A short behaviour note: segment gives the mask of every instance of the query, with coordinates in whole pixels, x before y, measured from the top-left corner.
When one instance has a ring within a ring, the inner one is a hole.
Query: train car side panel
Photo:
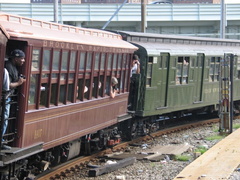
[[[82,103],[54,109],[48,110],[50,109],[41,110],[37,112],[28,112],[25,117],[24,136],[22,137],[23,141],[23,147],[40,142],[47,142],[43,145],[45,149],[67,142],[72,139],[83,136],[87,133],[96,131],[117,123],[117,117],[126,113],[124,110],[127,108],[127,98],[128,92],[124,96],[117,96],[114,101],[109,101],[109,98],[88,103]]]

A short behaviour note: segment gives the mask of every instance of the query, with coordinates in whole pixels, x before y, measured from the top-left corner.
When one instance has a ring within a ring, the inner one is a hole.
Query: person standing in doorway
[[[9,75],[9,90],[10,88],[11,92],[14,92],[15,89],[23,84],[26,80],[25,76],[19,74],[17,67],[22,66],[25,62],[25,54],[22,50],[16,49],[11,52],[9,60],[5,62],[5,67]],[[3,137],[7,129],[8,124],[8,120],[10,112],[10,104],[9,104],[11,100],[9,96],[6,101],[5,120],[5,122],[3,128],[2,135]],[[2,149],[11,149],[11,147],[3,144]],[[4,142],[4,139],[3,140]]]
[[[140,74],[140,64],[138,55],[134,54],[136,55],[133,55],[133,57],[131,71],[130,77],[132,77],[132,74]]]

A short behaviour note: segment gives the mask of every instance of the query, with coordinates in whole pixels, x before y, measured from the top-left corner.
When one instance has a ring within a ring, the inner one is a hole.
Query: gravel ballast
[[[87,166],[75,173],[72,177],[64,178],[64,180],[68,180],[72,179],[77,180],[79,179],[84,180],[171,180],[175,178],[184,168],[194,160],[194,150],[201,146],[201,147],[205,147],[208,149],[215,145],[220,140],[206,140],[206,137],[217,135],[219,135],[218,131],[218,123],[213,125],[207,125],[169,134],[163,135],[154,139],[153,141],[143,142],[143,144],[147,144],[148,149],[160,145],[183,144],[189,145],[192,147],[183,154],[191,158],[187,161],[180,161],[174,160],[167,156],[162,160],[157,162],[153,162],[148,160],[138,160],[133,164],[129,166],[122,168],[110,173],[101,175],[97,177],[88,177],[88,173],[89,169]],[[143,153],[146,146],[141,146],[135,147],[131,146],[127,149],[133,153]],[[235,170],[229,180],[240,180],[240,172],[237,171],[238,169]],[[240,124],[240,120],[234,120],[234,124]],[[91,162],[91,164],[96,163],[100,163],[97,161],[95,162]]]

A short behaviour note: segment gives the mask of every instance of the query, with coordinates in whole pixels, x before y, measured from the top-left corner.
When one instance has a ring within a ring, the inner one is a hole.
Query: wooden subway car
[[[215,39],[211,38],[189,37],[157,34],[119,31],[118,33],[122,35],[123,39],[138,47],[136,53],[140,57],[141,69],[141,73],[133,75],[132,80],[134,85],[130,92],[130,103],[129,111],[133,113],[135,117],[132,123],[132,135],[134,136],[142,132],[145,133],[149,131],[147,127],[160,126],[155,122],[160,122],[165,119],[176,117],[180,117],[189,113],[218,112],[219,96],[220,64],[223,59],[233,55],[233,89],[234,111],[239,112],[240,91],[237,90],[240,85],[240,40]]]
[[[26,82],[21,85],[12,99],[16,101],[15,105],[11,105],[11,111],[14,117],[10,117],[7,131],[3,138],[12,147],[11,150],[1,150],[0,157],[1,167],[0,173],[3,179],[5,174],[11,175],[5,171],[3,167],[10,165],[18,160],[43,151],[48,150],[48,155],[44,154],[37,160],[39,162],[52,159],[55,164],[71,158],[79,154],[81,146],[81,137],[86,136],[86,142],[91,138],[89,134],[93,134],[98,131],[111,126],[129,117],[127,111],[129,86],[130,66],[132,55],[137,48],[131,44],[122,40],[120,35],[100,30],[78,28],[54,23],[40,21],[9,14],[1,13],[0,16],[0,53],[1,62],[0,65],[1,73],[0,80],[2,89],[4,61],[14,49],[19,49],[25,52],[25,63],[18,71],[26,77]],[[106,89],[111,85],[111,77],[116,77],[118,81],[118,86],[119,90],[115,98],[111,98],[106,93]],[[111,144],[115,144],[109,134],[106,141]],[[112,131],[116,132],[116,128],[107,132],[112,135]],[[103,141],[103,146],[107,143]]]

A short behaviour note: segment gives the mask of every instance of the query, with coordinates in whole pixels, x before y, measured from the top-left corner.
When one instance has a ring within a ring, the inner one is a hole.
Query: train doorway
[[[160,103],[160,107],[166,107],[167,105],[167,96],[168,82],[169,66],[169,62],[170,58],[169,53],[161,53],[160,60],[160,66],[161,70],[160,72],[161,74],[159,76],[160,82],[159,80],[160,84],[160,93],[161,91],[160,96],[161,96],[160,99],[161,99]]]
[[[204,58],[204,54],[200,53],[198,54],[197,55],[197,59],[194,72],[194,76],[192,77],[196,77],[194,79],[195,88],[194,93],[194,103],[198,103],[202,101],[202,95],[203,79],[203,70]]]

